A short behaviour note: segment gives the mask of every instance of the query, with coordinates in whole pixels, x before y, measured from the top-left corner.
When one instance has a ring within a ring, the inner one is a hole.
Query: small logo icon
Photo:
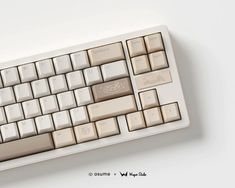
[[[128,174],[128,172],[123,172],[125,173],[120,172],[120,175],[123,176],[127,176]]]

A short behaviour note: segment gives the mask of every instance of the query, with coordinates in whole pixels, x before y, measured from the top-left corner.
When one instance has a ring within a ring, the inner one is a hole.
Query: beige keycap
[[[135,100],[133,95],[129,95],[127,96],[126,96],[118,98],[105,101],[88,105],[88,112],[90,116],[91,121],[94,121],[111,117],[125,114],[136,111],[136,105]]]
[[[160,51],[158,52],[157,52],[149,54],[150,63],[152,70],[157,70],[163,68],[167,68],[168,66],[167,59],[164,51]]]
[[[18,140],[9,142],[7,143],[0,144],[0,161],[3,161],[15,158],[33,154],[50,150],[54,149],[54,147],[52,139],[51,134],[43,134],[41,135],[35,136]]]
[[[142,111],[138,111],[138,112],[131,113],[126,116],[128,124],[129,130],[132,131],[144,128],[146,127],[145,124],[143,115]]]
[[[145,91],[140,93],[140,97],[143,109],[145,109],[153,107],[159,106],[159,102],[156,90],[154,88],[153,90]]]
[[[161,106],[162,113],[164,121],[165,122],[169,122],[179,120],[181,119],[181,116],[179,110],[178,103],[170,103],[172,104],[168,104]]]
[[[144,42],[144,40],[141,36],[140,38],[137,38],[129,40],[127,42],[128,47],[129,51],[131,57],[134,57],[140,55],[146,54],[146,50]]]
[[[124,79],[120,79],[103,83],[92,86],[92,89],[95,101],[97,102],[113,98],[115,98],[127,95],[132,94],[132,89],[131,85],[130,80],[129,78],[122,78]]]
[[[92,66],[99,65],[110,62],[121,60],[125,59],[123,51],[122,45],[119,41],[119,43],[116,43],[103,46],[95,48],[88,50],[88,54],[90,59],[90,62]]]
[[[156,33],[158,34],[154,34],[143,37],[145,38],[145,41],[148,53],[154,52],[157,51],[164,50],[164,47],[162,38],[160,33]]]
[[[53,138],[54,142],[56,148],[59,148],[72,145],[76,144],[75,135],[74,137],[73,129],[71,128],[66,128],[68,129],[59,130],[52,133]]]
[[[74,127],[74,129],[77,141],[79,143],[93,140],[98,138],[97,135],[95,128],[95,124],[93,123],[89,123],[85,124]]]
[[[119,134],[119,129],[118,124],[116,118],[112,118],[108,119],[102,120],[96,122],[96,126],[99,138],[108,137],[106,136],[111,136]]]
[[[144,110],[144,116],[146,121],[147,127],[148,127],[161,124],[163,123],[162,115],[161,114],[160,107],[154,107],[156,108],[152,108],[150,109]]]
[[[133,68],[135,74],[138,74],[150,71],[150,66],[149,61],[147,55],[142,55],[144,56],[139,56],[132,58],[132,62]]]
[[[155,71],[139,75],[137,75],[135,79],[138,90],[148,88],[154,86],[160,85],[172,82],[171,75],[169,70],[163,70],[159,71]]]

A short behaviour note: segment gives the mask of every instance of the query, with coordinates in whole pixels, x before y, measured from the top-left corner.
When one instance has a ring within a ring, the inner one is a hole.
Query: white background
[[[47,188],[56,187],[60,188],[97,187],[105,188],[110,187],[149,187],[174,188],[222,187],[231,188],[235,186],[234,174],[235,164],[235,126],[234,122],[235,86],[234,62],[235,24],[234,20],[235,14],[233,0],[180,0],[176,1],[166,0],[118,0],[114,1],[108,0],[93,1],[89,0],[42,0],[38,1],[26,0],[17,1],[9,0],[0,0],[0,62],[23,57],[103,38],[162,24],[167,25],[171,33],[176,57],[186,100],[190,114],[191,124],[190,128],[117,145],[63,158],[11,170],[0,173],[0,188]],[[136,172],[142,171],[147,173],[147,177],[126,178],[116,177],[89,177],[88,172],[117,172],[126,170]]]

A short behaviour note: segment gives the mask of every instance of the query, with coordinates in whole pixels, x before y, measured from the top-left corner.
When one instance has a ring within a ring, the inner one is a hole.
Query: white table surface
[[[0,188],[48,188],[55,187],[64,188],[99,187],[103,188],[110,187],[150,187],[173,188],[224,187],[229,188],[235,186],[234,178],[235,156],[235,128],[234,119],[235,89],[235,63],[234,59],[235,27],[234,19],[235,15],[233,0],[180,0],[176,1],[170,0],[146,0],[142,1],[132,0],[101,0],[97,1],[85,0],[43,0],[37,1],[23,0],[19,1],[7,0],[0,0],[0,62],[10,60],[103,38],[162,24],[167,25],[171,33],[176,57],[191,120],[190,128],[117,145],[88,152],[7,171],[0,173]],[[147,177],[120,177],[119,171],[146,172]],[[117,173],[117,176],[105,177],[89,177],[88,172],[108,172]]]

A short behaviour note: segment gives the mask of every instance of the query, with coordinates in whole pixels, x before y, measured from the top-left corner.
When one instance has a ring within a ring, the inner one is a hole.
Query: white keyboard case
[[[155,87],[150,87],[157,89],[159,99],[163,105],[172,102],[178,102],[182,119],[181,120],[163,124],[159,126],[155,126],[136,131],[129,132],[127,125],[125,120],[124,122],[124,116],[119,117],[119,121],[123,123],[119,124],[121,134],[114,136],[100,139],[67,147],[53,150],[28,156],[15,159],[3,162],[0,162],[0,171],[48,160],[59,157],[65,156],[82,152],[102,147],[120,143],[137,139],[158,134],[183,128],[188,127],[190,122],[185,102],[180,80],[174,55],[169,34],[166,26],[159,26],[150,28],[117,36],[84,44],[79,45],[54,51],[33,56],[8,62],[0,63],[0,69],[4,69],[10,67],[37,61],[61,55],[68,54],[75,52],[100,46],[121,41],[123,45],[127,63],[129,70],[131,69],[131,64],[127,49],[126,40],[155,33],[161,32],[163,40],[165,47],[165,51],[167,55],[169,66],[168,70],[170,70],[173,82],[167,84],[159,85]],[[133,82],[133,75],[132,71],[129,71],[132,82],[133,88],[136,96],[138,96],[137,88]],[[140,101],[137,101],[137,106],[140,110]],[[150,88],[141,90],[149,90]]]

